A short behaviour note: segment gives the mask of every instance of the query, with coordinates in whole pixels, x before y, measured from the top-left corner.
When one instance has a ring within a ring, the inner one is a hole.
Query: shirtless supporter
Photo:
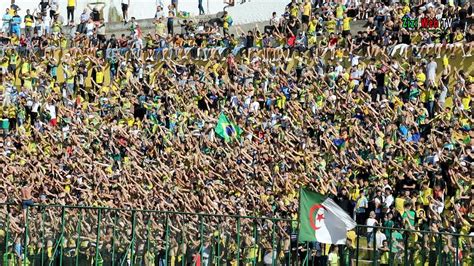
[[[71,261],[77,255],[81,266],[94,261],[97,237],[102,259],[128,261],[134,236],[133,263],[151,265],[167,257],[173,266],[200,258],[212,265],[234,261],[238,253],[246,263],[272,263],[273,257],[281,264],[314,252],[313,261],[337,263],[336,248],[312,243],[309,250],[295,242],[297,223],[262,220],[204,217],[202,231],[197,216],[126,211],[133,209],[297,219],[299,187],[307,187],[333,198],[361,224],[389,227],[395,229],[352,232],[347,245],[339,248],[346,266],[352,257],[357,234],[399,264],[404,250],[409,249],[410,259],[419,263],[454,260],[457,248],[464,265],[472,265],[472,238],[442,236],[443,250],[436,250],[436,238],[424,234],[405,239],[399,228],[470,235],[474,213],[472,177],[473,163],[472,99],[474,88],[472,69],[472,8],[470,3],[457,4],[423,3],[415,6],[398,3],[315,2],[295,0],[288,4],[284,13],[273,16],[269,27],[244,30],[234,24],[231,11],[210,25],[188,18],[180,19],[175,6],[157,8],[153,31],[143,31],[138,20],[132,19],[125,25],[127,34],[112,36],[107,34],[101,14],[102,7],[91,6],[80,15],[80,25],[71,25],[55,14],[49,17],[50,5],[41,4],[41,12],[32,12],[34,33],[31,37],[11,31],[8,20],[0,39],[0,110],[2,134],[0,164],[2,180],[0,186],[2,202],[15,204],[2,206],[0,217],[8,217],[12,240],[2,251],[29,250],[18,254],[38,263],[57,259],[54,248],[64,227],[63,251]],[[427,17],[454,18],[451,27],[431,29],[402,27],[405,14],[421,19]],[[40,205],[65,205],[118,208],[122,211],[96,210],[65,209],[63,219],[61,208],[33,206],[35,202]],[[239,129],[223,135],[215,131],[222,114]],[[354,32],[351,28],[359,18],[367,21],[363,31]],[[27,207],[28,211],[28,241],[24,240]],[[4,18],[20,15],[10,8]],[[237,225],[242,227],[237,245]]]

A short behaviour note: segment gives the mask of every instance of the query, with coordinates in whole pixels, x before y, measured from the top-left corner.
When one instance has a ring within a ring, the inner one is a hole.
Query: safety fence
[[[79,206],[35,205],[22,211],[19,205],[0,205],[0,251],[3,265],[186,265],[327,265],[328,258],[333,259],[337,253],[338,265],[472,265],[473,247],[474,238],[470,236],[443,232],[419,231],[393,228],[360,226],[350,233],[346,245],[331,246],[314,242],[298,243],[297,238],[298,222],[292,219],[162,211]],[[328,256],[330,249],[333,254]]]

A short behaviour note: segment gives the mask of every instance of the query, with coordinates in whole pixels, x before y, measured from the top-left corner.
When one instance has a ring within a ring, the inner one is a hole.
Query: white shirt
[[[43,16],[43,20],[45,25],[49,27],[51,24],[51,20],[50,16]]]
[[[387,240],[386,239],[386,238],[385,234],[379,231],[376,234],[376,238],[375,236],[376,242],[376,247],[379,248],[383,246],[383,241]]]
[[[32,106],[32,112],[37,113],[40,105],[38,102],[34,102]]]
[[[264,264],[267,265],[272,265],[273,261],[273,258],[276,258],[276,251],[275,251],[273,252],[272,252],[265,254],[264,259]]]
[[[230,102],[231,102],[231,106],[234,107],[238,105],[238,97],[234,95],[233,97],[232,95]]]
[[[427,68],[427,79],[430,80],[434,81],[436,79],[436,75],[437,63],[433,61],[429,63],[428,64],[426,68]]]
[[[250,112],[254,113],[258,112],[260,106],[258,102],[257,101],[253,101],[255,102],[251,103],[250,108]]]
[[[379,199],[378,197],[374,199],[374,203],[377,205],[383,204],[384,200],[384,198],[382,195],[382,199]]]
[[[249,96],[245,99],[244,104],[244,108],[250,108],[251,101],[251,97]]]
[[[352,72],[351,73],[351,78],[353,78],[353,81],[356,86],[358,86],[360,84],[360,80],[354,78],[361,78],[364,72],[361,70],[356,70]]]
[[[353,66],[357,66],[359,63],[359,58],[361,57],[357,56],[353,56],[351,60],[351,65]]]
[[[58,1],[53,1],[50,6],[52,12],[53,11],[57,11],[59,7],[58,3],[56,2]]]
[[[272,17],[270,21],[270,26],[277,26],[279,23],[279,18],[277,17]]]
[[[376,224],[377,220],[373,218],[368,218],[367,221],[366,225],[369,226],[374,226]],[[371,227],[367,228],[367,232],[372,232],[373,230],[373,228],[369,228]]]
[[[341,65],[337,65],[335,68],[336,75],[339,76],[343,70],[344,69]]]
[[[41,23],[36,23],[36,27],[35,27],[37,31],[38,36],[41,37],[43,35],[45,27],[45,24],[43,20]]]
[[[47,104],[46,107],[47,110],[49,111],[51,119],[55,119],[56,117],[56,107],[53,105],[51,105]]]
[[[86,35],[88,36],[92,36],[94,31],[95,25],[93,22],[89,22],[91,23],[87,23],[86,26]]]
[[[394,201],[393,195],[389,194],[391,195],[386,196],[385,200],[385,204],[387,208],[391,207]]]
[[[106,35],[106,27],[104,23],[103,27],[101,24],[98,28],[97,31],[98,35]]]
[[[89,14],[85,13],[83,13],[80,15],[80,19],[81,23],[86,23],[89,19],[90,18]]]
[[[139,49],[143,48],[143,40],[141,38],[137,38],[134,43],[135,47],[135,48],[139,48]]]
[[[165,16],[164,11],[162,10],[158,11],[155,13],[155,19],[161,18]]]

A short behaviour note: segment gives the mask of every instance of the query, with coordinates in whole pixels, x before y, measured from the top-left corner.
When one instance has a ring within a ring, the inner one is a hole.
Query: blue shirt
[[[8,14],[4,14],[2,18],[3,24],[3,26],[8,26],[12,18],[12,16],[7,13]]]
[[[20,27],[20,25],[22,21],[20,16],[13,16],[12,21],[12,27]]]

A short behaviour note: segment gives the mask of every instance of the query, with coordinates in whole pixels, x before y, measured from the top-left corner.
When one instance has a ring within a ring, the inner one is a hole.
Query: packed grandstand
[[[129,265],[356,265],[354,260],[364,252],[359,246],[374,248],[365,258],[378,265],[473,265],[473,156],[474,142],[472,98],[474,92],[472,3],[463,0],[411,1],[328,1],[292,0],[281,14],[275,13],[263,27],[233,24],[231,7],[210,23],[190,16],[168,1],[151,1],[149,8],[157,9],[151,32],[141,29],[140,18],[126,16],[134,1],[122,1],[123,33],[110,34],[101,12],[105,5],[90,5],[85,11],[74,9],[78,0],[69,0],[67,6],[60,6],[56,0],[39,0],[37,10],[23,10],[19,0],[3,13],[0,40],[0,115],[1,119],[0,164],[0,249],[4,265],[61,265]],[[347,245],[336,246],[296,242],[299,189],[305,187],[331,197],[363,227],[348,233]],[[197,0],[195,13],[204,14],[203,1]],[[68,9],[66,18],[58,11]]]

